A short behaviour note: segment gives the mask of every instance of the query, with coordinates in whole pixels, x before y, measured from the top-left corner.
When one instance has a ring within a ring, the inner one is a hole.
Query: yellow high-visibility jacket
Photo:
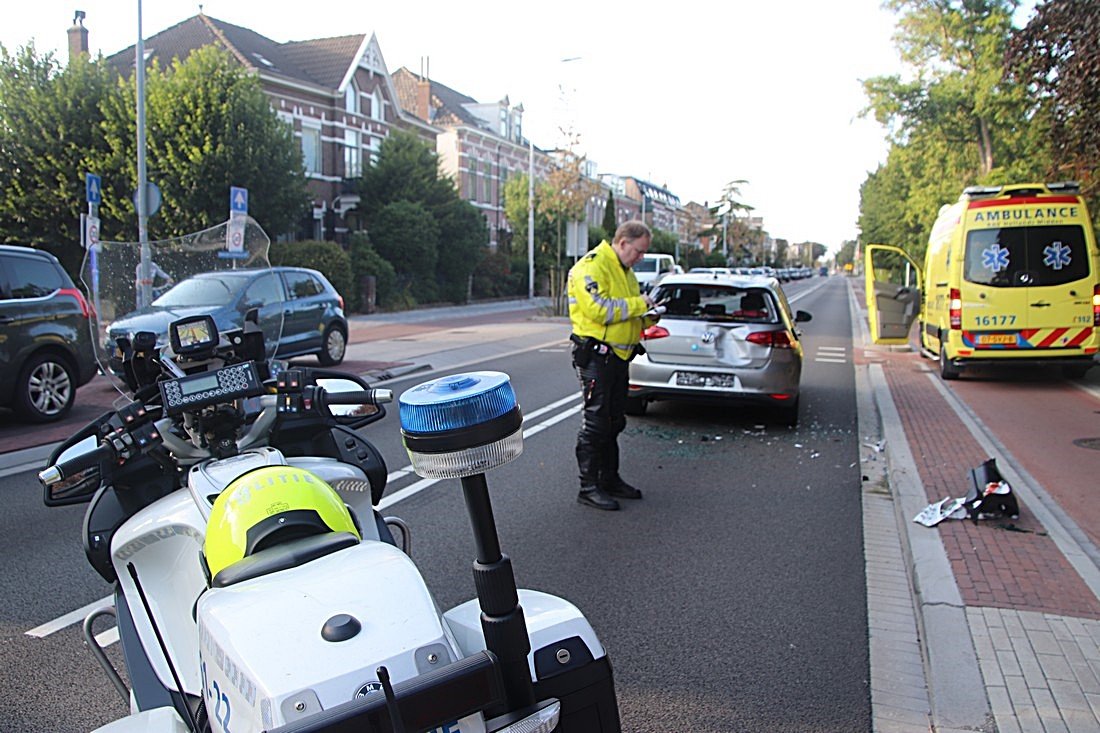
[[[633,354],[635,345],[640,342],[641,330],[654,322],[642,316],[650,307],[640,293],[638,282],[632,269],[623,266],[611,245],[605,240],[579,260],[569,272],[567,288],[570,318],[574,335],[583,338],[594,338],[611,346],[620,358],[628,361]]]

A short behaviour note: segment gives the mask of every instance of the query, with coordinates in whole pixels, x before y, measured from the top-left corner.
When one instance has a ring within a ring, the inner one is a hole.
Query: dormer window
[[[261,64],[269,68],[273,68],[276,66],[274,64],[259,53],[255,52],[251,55]]]
[[[354,81],[348,83],[348,85],[345,91],[345,111],[354,114],[359,114],[359,93]]]

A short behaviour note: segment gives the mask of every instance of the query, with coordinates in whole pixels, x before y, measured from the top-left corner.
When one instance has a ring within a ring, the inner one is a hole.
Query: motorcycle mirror
[[[49,506],[61,506],[89,502],[101,485],[101,474],[98,466],[93,466],[46,487],[45,503]],[[99,445],[96,436],[90,435],[62,451],[50,464],[63,462],[93,450]]]
[[[380,408],[373,405],[328,405],[329,413],[342,423],[352,423],[362,418],[372,416],[379,412]],[[349,378],[329,377],[316,378],[317,385],[321,387],[327,392],[332,393],[364,390],[364,386]]]

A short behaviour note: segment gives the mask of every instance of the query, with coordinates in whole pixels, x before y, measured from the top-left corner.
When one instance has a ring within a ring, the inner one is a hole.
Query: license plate
[[[691,372],[677,372],[675,381],[678,386],[722,388],[727,389],[740,389],[739,379],[735,375]]]
[[[1017,341],[1016,334],[978,334],[976,340],[976,344],[987,345],[1015,345]]]

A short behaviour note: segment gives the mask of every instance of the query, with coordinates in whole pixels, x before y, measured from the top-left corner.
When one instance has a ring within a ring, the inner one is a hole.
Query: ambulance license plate
[[[996,333],[994,334],[981,334],[977,335],[976,343],[980,345],[1015,345],[1017,341],[1016,335],[1009,333]]]

